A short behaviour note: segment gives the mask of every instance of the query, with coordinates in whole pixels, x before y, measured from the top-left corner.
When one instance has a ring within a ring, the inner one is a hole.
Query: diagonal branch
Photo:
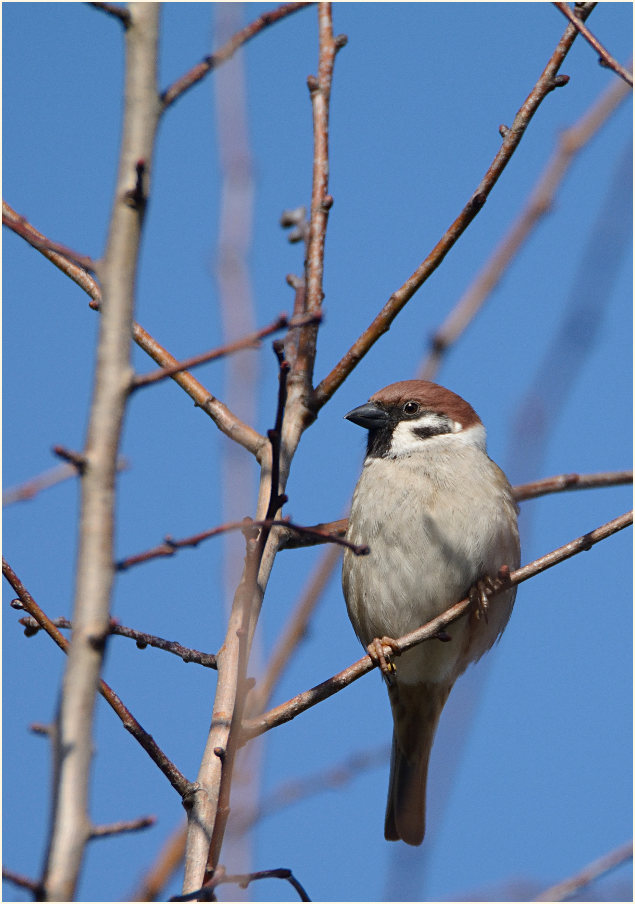
[[[615,59],[603,46],[599,41],[569,7],[565,2],[554,2],[553,4],[574,26],[599,55],[601,64],[613,70],[632,88],[633,86],[633,78],[632,73],[619,64]]]
[[[344,670],[313,688],[298,695],[277,707],[256,718],[243,722],[243,743],[268,731],[272,728],[291,720],[301,713],[338,692],[376,667],[376,662],[368,654]],[[519,584],[581,552],[588,550],[594,545],[632,524],[633,516],[632,510],[511,573],[504,572],[499,576],[500,584],[495,591],[488,591],[489,598],[511,586]],[[468,611],[472,604],[469,598],[465,598],[425,625],[396,640],[393,646],[385,648],[384,653],[399,655],[426,640],[436,638],[447,626],[456,621]]]
[[[439,266],[448,253],[480,211],[518,146],[531,120],[542,102],[551,91],[566,84],[569,78],[557,74],[578,33],[574,25],[570,23],[538,81],[518,111],[510,128],[505,128],[502,145],[478,186],[459,215],[446,231],[437,244],[405,283],[391,295],[384,307],[342,358],[316,388],[313,402],[316,412],[328,401],[374,344],[390,327],[393,321],[411,298]],[[579,7],[581,17],[586,18],[591,12],[596,3],[586,3]]]

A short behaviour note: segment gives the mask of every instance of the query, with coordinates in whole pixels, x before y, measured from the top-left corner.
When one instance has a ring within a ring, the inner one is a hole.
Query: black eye
[[[405,414],[409,415],[413,415],[417,413],[420,409],[419,405],[415,400],[411,400],[406,402],[403,406],[403,410]]]

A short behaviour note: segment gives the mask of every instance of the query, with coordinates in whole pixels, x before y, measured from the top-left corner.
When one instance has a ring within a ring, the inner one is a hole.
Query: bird
[[[424,839],[427,772],[430,754],[440,715],[456,679],[497,641],[506,626],[514,604],[516,589],[512,584],[489,600],[486,590],[503,587],[510,572],[520,566],[520,546],[517,522],[518,509],[506,474],[487,456],[485,427],[471,405],[451,390],[424,380],[404,380],[385,387],[344,417],[368,431],[366,455],[353,497],[346,535],[349,545],[370,547],[369,555],[361,557],[349,546],[343,556],[342,585],[348,614],[359,640],[381,667],[388,691],[394,721],[384,838],[418,846]],[[384,656],[383,649],[395,644],[395,639],[423,625],[469,595],[475,605],[438,635],[396,657]]]

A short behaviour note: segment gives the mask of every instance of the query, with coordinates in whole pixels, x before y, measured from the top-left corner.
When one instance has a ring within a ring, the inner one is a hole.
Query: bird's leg
[[[399,646],[396,640],[386,636],[380,638],[376,638],[368,645],[367,650],[372,660],[380,669],[384,677],[389,683],[396,670],[395,666],[391,659],[391,655],[399,652]],[[388,651],[384,650],[387,646]]]

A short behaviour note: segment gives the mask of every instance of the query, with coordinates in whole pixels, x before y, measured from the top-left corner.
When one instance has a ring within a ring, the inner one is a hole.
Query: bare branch
[[[42,892],[42,886],[40,882],[36,880],[33,880],[18,873],[3,867],[2,870],[2,878],[11,882],[21,888],[27,889],[33,893],[36,900],[40,900],[40,896]]]
[[[587,474],[579,474],[573,473],[553,476],[525,484],[517,485],[513,487],[514,496],[517,501],[522,501],[554,493],[572,490],[588,489],[631,484],[633,480],[633,470]]]
[[[243,743],[265,732],[278,725],[291,720],[302,712],[336,693],[374,668],[376,664],[368,654],[346,669],[311,689],[302,693],[259,717],[245,721],[243,725]],[[501,570],[498,577],[499,585],[495,591],[488,592],[488,596],[493,596],[505,589],[523,582],[573,556],[589,549],[595,544],[632,524],[633,516],[632,510],[511,573]],[[395,647],[385,648],[385,653],[400,655],[423,641],[435,638],[449,625],[466,613],[471,605],[470,598],[465,598],[425,625],[395,641]]]
[[[176,81],[162,93],[161,98],[163,111],[172,104],[190,88],[214,69],[232,57],[236,50],[257,34],[272,24],[311,4],[307,2],[295,2],[286,4],[263,14],[236,34],[221,48],[213,54],[205,58]]]
[[[477,188],[459,215],[425,259],[408,280],[392,294],[377,316],[314,391],[314,406],[317,411],[328,401],[377,340],[388,330],[396,317],[413,295],[433,273],[482,208],[519,144],[529,123],[545,98],[551,91],[566,84],[569,78],[557,74],[578,33],[575,27],[570,23],[538,81],[518,111],[510,128],[505,128],[502,145]],[[579,7],[581,17],[586,18],[596,4],[587,3]]]
[[[616,72],[632,89],[633,86],[633,78],[632,73],[627,70],[616,61],[584,24],[568,6],[565,2],[554,2],[553,5],[572,23],[591,46],[600,55],[600,63]]]
[[[152,737],[140,725],[110,686],[100,678],[97,689],[118,716],[126,729],[133,735],[181,796],[185,795],[190,784],[158,746]],[[18,596],[24,608],[38,623],[55,642],[64,653],[68,654],[71,644],[60,632],[54,623],[42,610],[3,557],[3,574]]]
[[[633,842],[630,841],[591,863],[578,874],[547,889],[533,900],[538,901],[544,901],[555,902],[565,900],[575,894],[580,890],[602,876],[633,858]]]
[[[310,313],[320,313],[323,298],[323,279],[326,232],[329,212],[333,204],[333,199],[329,193],[329,131],[330,99],[335,57],[338,50],[345,46],[347,40],[345,36],[333,37],[332,18],[332,5],[321,1],[318,5],[318,21],[320,52],[317,76],[309,76],[307,82],[311,99],[314,137],[311,208],[306,247],[305,276],[301,294],[296,293],[296,303],[301,301],[302,309]],[[312,391],[317,331],[317,326],[308,326],[300,332],[292,363],[294,376],[299,380],[307,396]]]
[[[561,133],[555,150],[535,186],[523,210],[476,277],[432,338],[430,352],[417,374],[423,379],[433,380],[447,352],[473,320],[491,294],[499,284],[506,270],[519,252],[540,221],[551,209],[555,195],[576,156],[599,130],[609,117],[630,94],[628,88],[621,82],[614,82],[575,124]]]
[[[139,649],[144,649],[148,646],[165,651],[177,656],[187,663],[192,662],[208,668],[217,669],[217,664],[215,655],[184,646],[177,642],[168,640],[118,624],[115,620],[111,620],[109,634],[119,636],[134,640]],[[30,637],[36,635],[43,626],[33,617],[26,617],[18,620],[25,628],[25,636]],[[51,621],[57,628],[72,629],[72,624],[68,619],[61,617]],[[15,600],[11,602],[13,608],[21,609],[25,608],[20,600]]]

